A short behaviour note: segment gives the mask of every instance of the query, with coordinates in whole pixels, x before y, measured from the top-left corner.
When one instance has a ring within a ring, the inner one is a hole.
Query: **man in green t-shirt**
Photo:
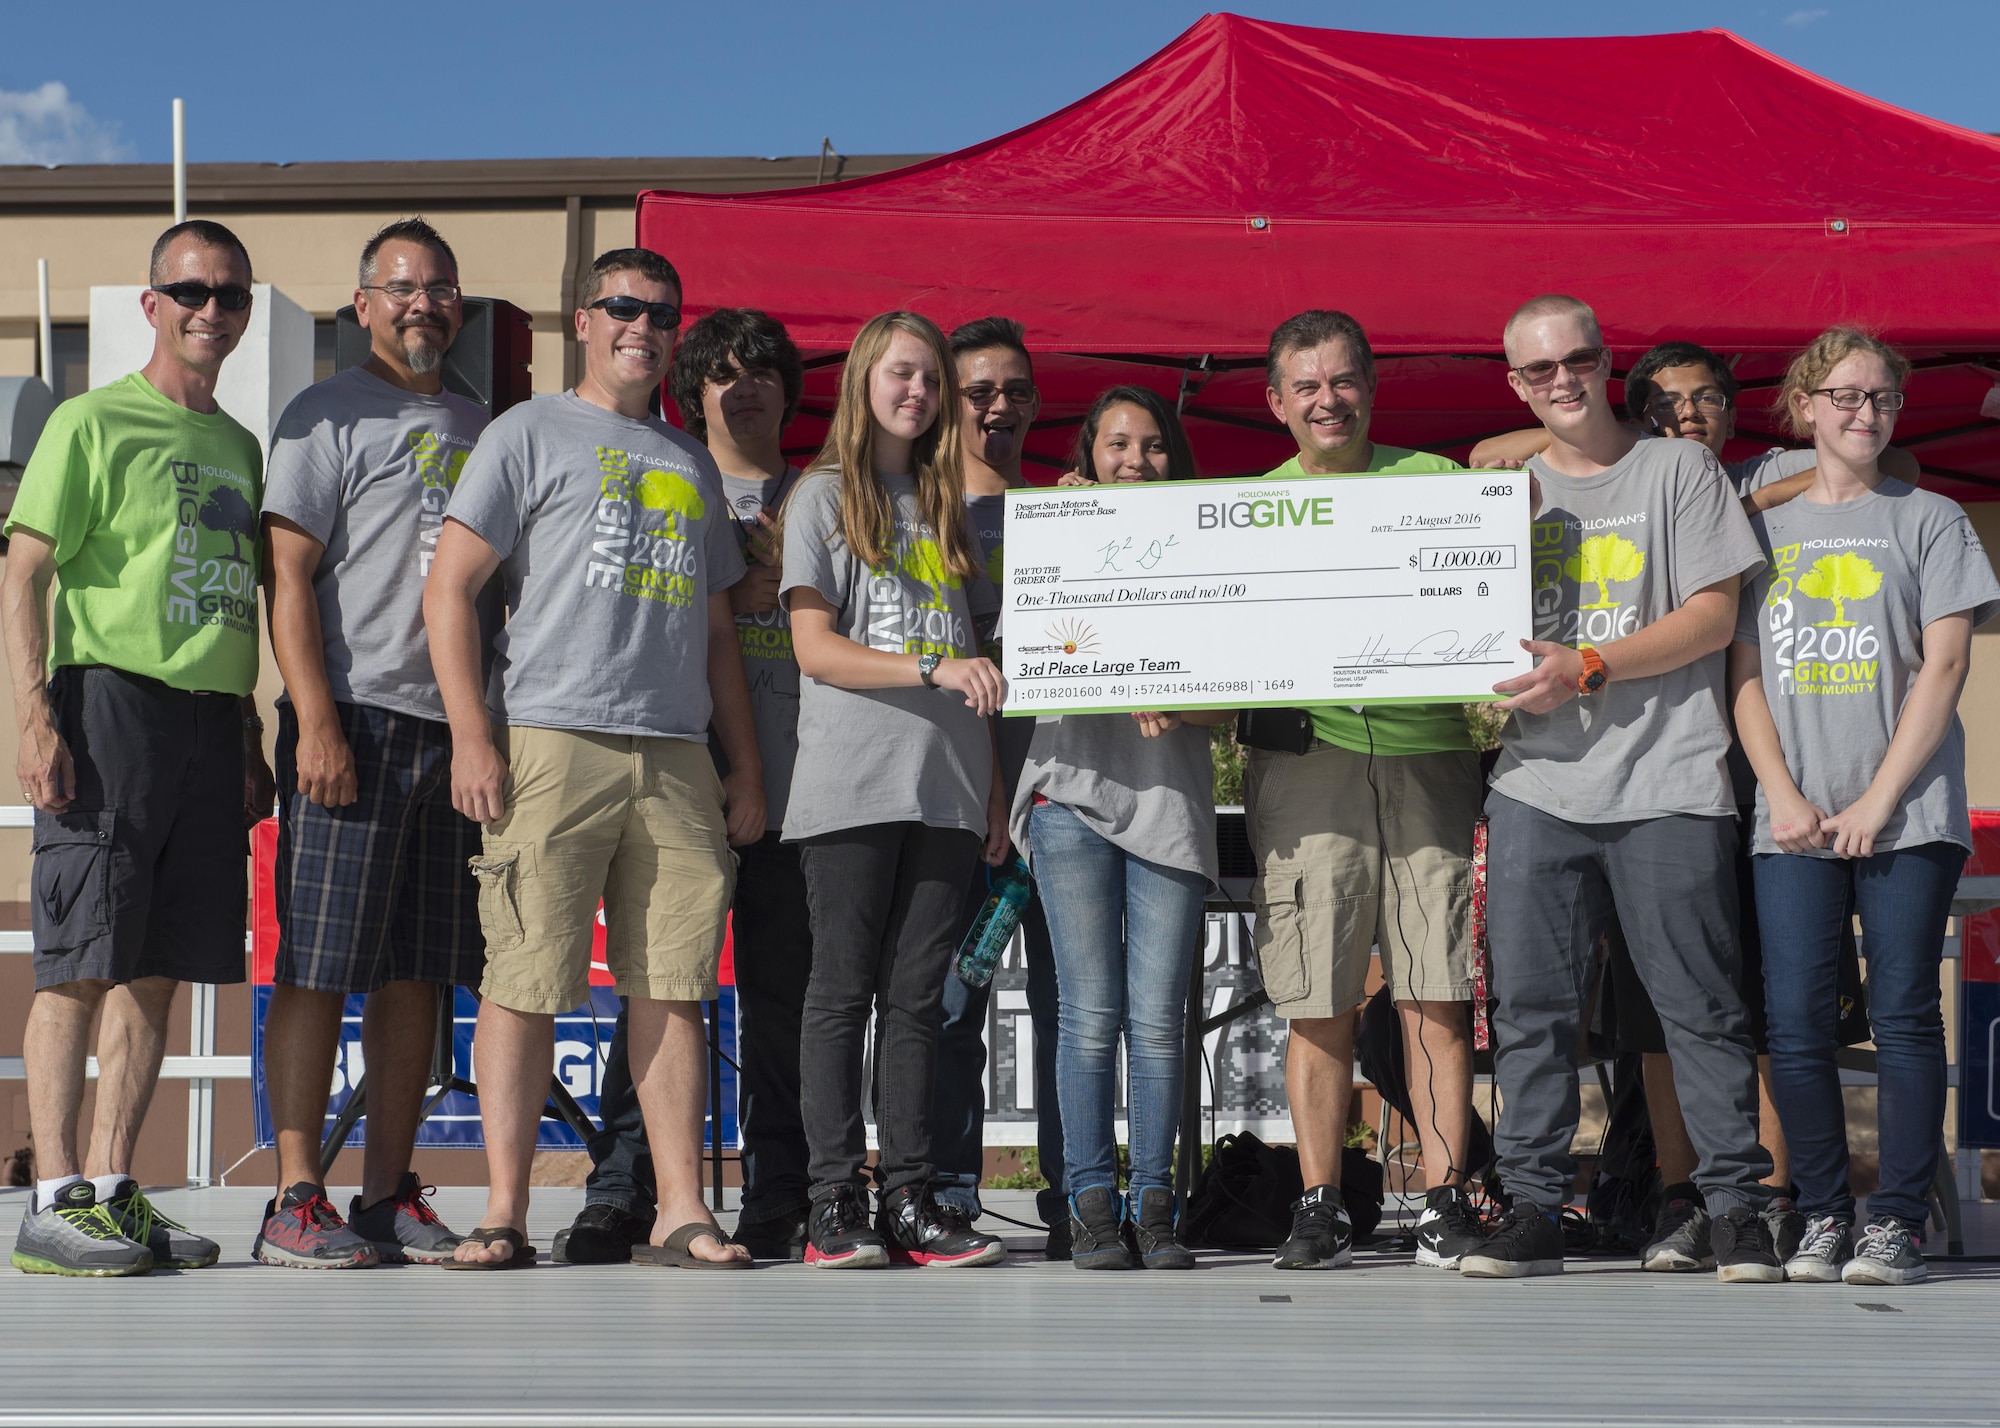
[[[38,1180],[12,1259],[25,1272],[107,1276],[213,1264],[219,1247],[154,1210],[128,1171],[157,1077],[172,1000],[179,982],[236,983],[245,977],[246,829],[272,810],[274,791],[254,704],[262,460],[258,440],[219,408],[213,395],[222,364],[248,326],[252,266],[240,241],[222,225],[196,220],[171,227],[155,244],[142,307],[157,336],[143,370],[66,402],[53,413],[24,474],[5,532],[10,541],[0,598],[19,735],[18,780],[35,813],[31,906],[37,982],[23,1041]],[[77,1154],[90,1022],[102,1004],[98,1098],[87,1160]]]
[[[1418,1228],[1417,1263],[1448,1268],[1480,1241],[1479,1222],[1464,1193],[1471,1104],[1470,929],[1472,839],[1483,796],[1478,753],[1460,705],[1326,705],[1309,709],[1313,736],[1304,752],[1251,748],[1244,783],[1249,835],[1258,862],[1256,951],[1266,991],[1290,1025],[1285,1077],[1305,1188],[1275,1268],[1328,1268],[1348,1263],[1352,1232],[1341,1207],[1340,1160],[1350,1104],[1357,1009],[1365,999],[1371,949],[1375,947],[1402,1025],[1408,1078],[1429,1188]],[[1297,442],[1298,454],[1264,479],[1434,473],[1462,469],[1444,457],[1373,443],[1368,435],[1377,382],[1372,352],[1359,322],[1339,311],[1311,310],[1288,319],[1274,331],[1267,352],[1267,400]]]

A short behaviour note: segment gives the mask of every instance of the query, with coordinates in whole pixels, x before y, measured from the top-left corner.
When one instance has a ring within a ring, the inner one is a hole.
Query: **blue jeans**
[[[932,1106],[933,1189],[937,1199],[977,1216],[981,1209],[978,1192],[984,1169],[985,1078],[991,985],[973,988],[953,974],[946,979]],[[1033,1025],[1033,1080],[1038,1158],[1049,1188],[1037,1193],[1037,1212],[1048,1225],[1064,1213],[1064,1139],[1056,1089],[1057,999],[1055,966],[1047,927],[1039,897],[1032,899],[1021,917],[1027,964],[1027,997]],[[961,940],[988,900],[988,883],[983,863],[972,878],[960,923]],[[1027,1074],[1017,1058],[1017,1076]]]
[[[1043,802],[1030,815],[1036,880],[1053,942],[1060,997],[1057,1083],[1065,1136],[1067,1189],[1073,1195],[1094,1187],[1117,1187],[1115,1122],[1117,1054],[1121,1030],[1125,1036],[1129,1079],[1130,1190],[1171,1186],[1173,1151],[1182,1091],[1187,990],[1201,936],[1207,879],[1199,873],[1167,867],[1126,853],[1085,826],[1071,808]]]
[[[1785,1133],[1802,1212],[1853,1220],[1856,1205],[1849,1187],[1845,1113],[1835,1061],[1839,940],[1850,909],[1861,919],[1870,1017],[1877,1051],[1880,1183],[1869,1210],[1921,1225],[1926,1217],[1928,1191],[1937,1170],[1945,1106],[1946,1064],[1939,972],[1949,907],[1967,854],[1952,843],[1929,843],[1851,860],[1767,853],[1755,857],[1756,901],[1763,951],[1773,1099]]]

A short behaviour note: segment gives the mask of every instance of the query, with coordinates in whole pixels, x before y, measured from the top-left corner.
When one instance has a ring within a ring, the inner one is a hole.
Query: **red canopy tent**
[[[1181,400],[1205,474],[1265,469],[1292,451],[1264,404],[1261,356],[1271,327],[1304,307],[1344,307],[1363,321],[1382,360],[1376,438],[1463,455],[1474,440],[1525,421],[1504,379],[1498,334],[1514,306],[1538,292],[1571,292],[1596,306],[1621,369],[1655,341],[1691,338],[1730,356],[1747,388],[1738,423],[1748,448],[1776,431],[1765,403],[1789,355],[1832,322],[1862,323],[1903,346],[1919,363],[1897,438],[1920,455],[1937,488],[1962,499],[2000,499],[2000,425],[1978,414],[2000,371],[2000,140],[1913,115],[1845,90],[1720,31],[1610,39],[1456,40],[1320,30],[1211,14],[1152,58],[1089,97],[1004,137],[886,174],[812,189],[735,195],[647,192],[638,201],[638,237],[681,269],[694,315],[718,306],[757,306],[784,320],[813,363],[806,410],[786,438],[803,451],[818,442],[837,363],[860,323],[875,312],[907,306],[946,326],[995,312],[1025,323],[1046,405],[1029,452],[1049,474],[1061,465],[1081,409],[1112,381],[1142,380]]]

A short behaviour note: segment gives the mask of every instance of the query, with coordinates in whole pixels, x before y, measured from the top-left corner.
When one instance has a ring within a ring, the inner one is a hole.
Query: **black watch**
[[[933,679],[933,674],[942,661],[942,656],[934,651],[920,656],[916,666],[922,683],[925,687],[934,689],[938,687]]]

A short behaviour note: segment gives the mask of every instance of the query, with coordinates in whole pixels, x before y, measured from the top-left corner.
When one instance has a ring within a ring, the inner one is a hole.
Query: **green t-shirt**
[[[1476,747],[1460,703],[1358,706],[1344,704],[1309,706],[1318,739],[1358,752],[1382,755],[1406,755],[1472,749]],[[1343,474],[1413,474],[1458,471],[1464,469],[1450,458],[1379,444],[1373,446],[1372,461],[1365,472]],[[1268,480],[1309,479],[1296,456],[1266,475]]]
[[[24,528],[53,542],[57,576],[49,666],[105,664],[185,690],[249,694],[255,685],[260,660],[256,602],[259,574],[258,518],[262,502],[262,456],[256,437],[225,413],[199,414],[172,402],[136,373],[60,404],[52,414],[25,471],[4,532],[10,537]]]

